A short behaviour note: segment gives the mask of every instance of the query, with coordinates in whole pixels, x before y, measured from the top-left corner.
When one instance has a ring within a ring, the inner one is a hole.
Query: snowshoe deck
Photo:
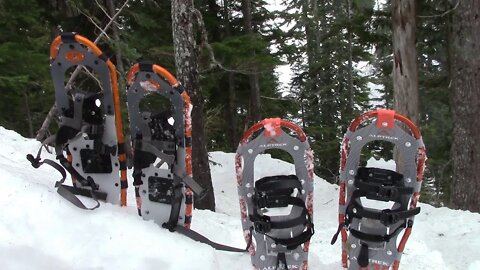
[[[111,62],[93,42],[75,33],[64,33],[52,42],[50,51],[51,59],[51,73],[55,90],[56,105],[60,118],[59,131],[53,138],[47,139],[54,142],[57,158],[64,169],[68,171],[72,177],[73,187],[63,185],[64,178],[56,184],[59,193],[71,201],[71,194],[88,195],[96,199],[104,199],[108,202],[125,206],[127,182],[126,171],[126,156],[123,149],[123,130],[120,109],[120,103],[115,66]],[[98,80],[97,85],[87,85],[81,90],[74,81],[71,89],[66,89],[65,76],[78,65],[87,70]],[[41,165],[39,152],[36,158],[30,155],[29,160]],[[68,152],[65,158],[63,151]],[[61,171],[61,167],[54,167]]]
[[[236,159],[236,169],[242,224],[245,239],[249,248],[253,267],[258,270],[269,269],[308,269],[308,252],[310,239],[314,232],[312,220],[313,208],[313,153],[310,148],[303,131],[293,123],[276,118],[274,119],[266,119],[251,127],[244,135],[237,150]],[[293,157],[296,170],[295,175],[276,175],[255,179],[254,172],[254,163],[256,156],[268,149],[280,149],[285,151]],[[292,207],[288,215],[271,215],[263,214],[269,211],[273,212],[275,208],[283,208]],[[296,137],[290,135],[282,129],[296,133]]]
[[[192,107],[189,96],[173,75],[159,65],[148,63],[140,63],[134,65],[128,73],[128,84],[127,97],[132,143],[134,154],[133,166],[134,170],[133,174],[139,212],[144,219],[153,220],[157,223],[171,229],[178,225],[190,226],[192,216],[193,198],[192,189],[197,192],[202,192],[201,188],[192,179],[191,148],[191,120],[190,115]],[[148,104],[142,107],[143,102],[150,97],[164,97],[170,104]]]
[[[420,208],[416,207],[420,194],[421,185],[426,157],[424,145],[418,128],[407,118],[391,110],[378,110],[363,114],[352,122],[342,142],[341,153],[339,215],[339,227],[337,233],[332,240],[332,245],[340,233],[342,241],[342,265],[350,270],[365,269],[398,269],[402,253],[411,232],[415,215],[420,212]],[[371,141],[387,141],[394,144],[404,163],[398,172],[377,168],[359,166],[362,148]],[[390,209],[381,203],[378,207],[362,203],[366,199],[392,203]],[[403,231],[402,239],[398,241],[400,236]]]

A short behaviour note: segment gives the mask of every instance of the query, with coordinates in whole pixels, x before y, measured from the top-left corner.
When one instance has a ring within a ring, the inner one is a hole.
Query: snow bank
[[[104,203],[95,211],[80,210],[59,196],[52,185],[61,177],[55,170],[47,166],[33,169],[25,158],[26,154],[35,152],[40,144],[33,140],[23,138],[16,133],[0,127],[2,147],[0,154],[0,253],[1,269],[146,269],[178,270],[187,269],[219,269],[240,270],[251,269],[249,255],[216,251],[208,246],[193,241],[178,234],[168,232],[152,222],[144,221],[137,216],[133,190],[129,189],[129,205],[124,208]],[[401,269],[466,269],[471,270],[480,269],[478,254],[480,247],[480,214],[434,207],[421,203],[422,211],[416,219],[416,223],[402,259]],[[192,227],[213,240],[244,248],[235,183],[234,153],[212,152],[211,159],[221,165],[211,166],[217,202],[217,212],[194,210]],[[315,204],[314,219],[316,231],[311,244],[310,269],[336,270],[342,268],[340,264],[340,241],[331,247],[330,240],[337,227],[338,186],[330,184],[317,177],[315,181]],[[256,162],[258,166],[255,175],[259,177],[276,174],[291,174],[294,170],[293,165],[273,158],[268,155],[261,155]],[[90,199],[83,199],[85,203],[94,204]],[[45,153],[44,157],[54,157]]]

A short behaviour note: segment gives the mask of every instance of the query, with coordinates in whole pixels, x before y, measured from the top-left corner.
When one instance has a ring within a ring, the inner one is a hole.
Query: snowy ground
[[[129,191],[129,205],[125,208],[103,203],[100,208],[94,211],[80,210],[59,196],[53,187],[54,182],[60,177],[56,171],[47,166],[34,170],[25,158],[26,154],[36,152],[39,142],[23,138],[14,132],[0,127],[0,135],[2,146],[0,154],[0,253],[1,269],[123,269],[202,270],[217,269],[242,270],[251,269],[249,255],[216,251],[209,247],[160,228],[152,222],[144,221],[137,216],[133,192]],[[407,244],[400,269],[473,270],[480,269],[480,214],[434,207],[421,203],[422,211],[417,217],[413,232]],[[217,202],[217,213],[206,211],[194,211],[192,228],[216,241],[244,248],[240,221],[234,173],[234,153],[212,152],[211,159],[220,164],[212,167],[212,171]],[[312,239],[310,261],[310,269],[341,270],[339,241],[332,247],[329,242],[337,227],[337,215],[338,187],[316,177],[314,218],[316,233]],[[260,177],[272,174],[288,174],[294,171],[293,165],[263,155],[259,157],[256,175]],[[85,203],[94,203],[86,198]]]

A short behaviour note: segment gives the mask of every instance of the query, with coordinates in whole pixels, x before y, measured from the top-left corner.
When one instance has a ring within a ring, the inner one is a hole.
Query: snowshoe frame
[[[402,254],[412,229],[414,217],[420,210],[416,206],[419,199],[426,158],[425,147],[419,130],[408,118],[391,110],[378,110],[365,113],[353,121],[343,139],[341,148],[339,211],[339,230],[332,241],[334,243],[339,232],[342,240],[342,266],[351,270],[364,269],[398,269]],[[357,170],[360,160],[361,149],[368,143],[377,140],[388,141],[396,146],[404,161],[402,174],[375,168],[362,168]],[[379,211],[365,207],[357,199],[366,196],[372,196],[378,200],[395,202],[391,209],[386,209]],[[364,182],[360,182],[366,172],[371,179],[377,177],[397,181],[396,185],[392,185]],[[397,247],[397,239],[402,231],[405,231],[402,237]],[[363,127],[359,125],[374,121]],[[404,125],[405,129],[398,125]],[[372,195],[372,190],[376,190]]]
[[[179,224],[189,228],[191,223],[193,204],[193,191],[202,192],[201,188],[192,180],[191,139],[191,115],[192,106],[187,92],[174,76],[161,66],[146,62],[135,64],[128,73],[128,80],[127,99],[130,122],[130,127],[134,152],[134,183],[139,213],[144,219],[152,219],[157,223],[172,230]],[[151,94],[158,94],[168,99],[173,107],[173,112],[175,136],[175,142],[167,142],[152,139],[152,131],[148,124],[152,120],[148,112],[141,112],[140,103],[142,99]],[[161,202],[151,201],[149,187],[153,182],[163,181],[163,192],[167,201]],[[146,155],[154,156],[148,162],[139,160],[147,157]],[[160,168],[160,163],[168,163],[168,169]],[[165,150],[174,151],[174,155],[165,154]],[[154,164],[157,158],[161,159],[158,164]],[[170,148],[164,147],[170,143]]]
[[[26,156],[35,168],[44,163],[51,165],[62,173],[63,178],[56,183],[57,192],[71,202],[81,208],[91,210],[98,207],[88,208],[72,194],[88,196],[88,194],[96,200],[103,199],[111,203],[126,206],[126,191],[127,187],[126,160],[122,122],[120,110],[120,100],[117,83],[117,76],[115,66],[94,43],[82,36],[75,33],[64,33],[54,39],[50,48],[51,73],[55,90],[56,106],[60,119],[60,128],[56,135],[46,139],[43,145],[54,142],[57,158],[63,167],[50,160],[40,161],[40,149],[36,158],[30,155]],[[101,92],[93,93],[86,93],[76,89],[66,89],[65,80],[65,74],[70,67],[82,66],[90,68],[98,76]],[[63,185],[66,175],[65,170],[71,174],[74,187]],[[68,153],[66,158],[63,153],[64,149]],[[102,104],[96,104],[99,100]]]
[[[239,144],[236,155],[236,173],[243,232],[251,257],[253,269],[308,269],[308,254],[310,239],[314,232],[312,220],[313,210],[313,153],[302,129],[290,122],[278,118],[262,120],[246,131]],[[256,156],[267,149],[281,149],[290,154],[294,159],[296,174],[289,176],[281,176],[265,177],[255,182],[254,175],[254,163]],[[268,217],[259,213],[260,208],[269,207],[269,203],[274,207],[281,207],[293,205],[289,215]],[[282,128],[292,131],[297,137],[290,136]],[[297,194],[291,196],[293,189],[297,189]],[[280,197],[280,206],[275,199]],[[259,133],[257,137],[253,138],[255,133]],[[283,226],[289,222],[289,226]]]

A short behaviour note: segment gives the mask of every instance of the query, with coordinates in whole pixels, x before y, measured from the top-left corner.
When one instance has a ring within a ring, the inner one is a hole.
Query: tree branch
[[[219,68],[225,71],[233,73],[243,74],[245,75],[258,74],[259,72],[250,71],[246,70],[239,70],[231,69],[226,67],[216,59],[214,51],[211,45],[208,40],[208,35],[201,12],[194,7],[192,11],[195,16],[197,20],[197,24],[200,29],[201,37],[201,46],[207,49],[210,61],[210,67],[202,72],[203,73],[207,72],[215,68]]]
[[[48,132],[48,128],[51,122],[57,114],[57,110],[55,102],[50,109],[41,127],[37,132],[36,138],[39,142],[45,139]],[[127,5],[130,0],[126,0],[116,13],[112,16],[109,22],[105,26],[102,31],[97,37],[93,43],[96,44],[98,43],[104,34]],[[67,83],[66,87],[67,91],[70,89],[74,79],[77,77],[81,70],[81,66],[77,66]]]
[[[456,9],[457,9],[461,1],[462,0],[457,0],[457,2],[455,6],[453,8],[446,11],[440,14],[432,15],[419,15],[416,17],[421,18],[431,18],[442,17],[447,15],[452,12]]]

